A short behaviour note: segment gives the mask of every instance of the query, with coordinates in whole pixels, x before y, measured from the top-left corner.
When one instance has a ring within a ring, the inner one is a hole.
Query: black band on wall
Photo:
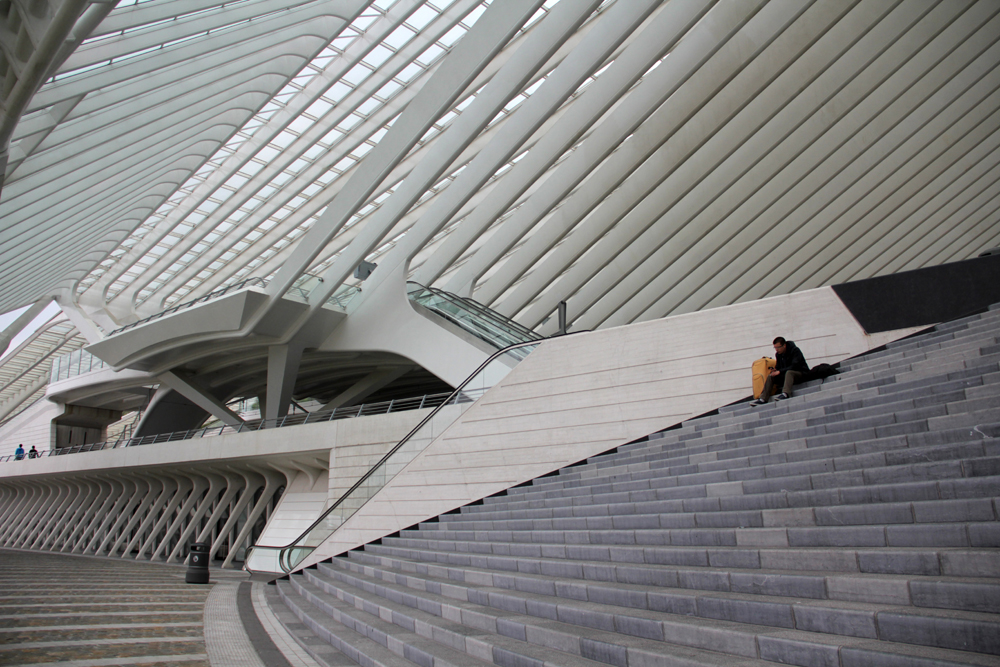
[[[957,262],[837,285],[832,288],[868,334],[943,322],[986,309],[989,305],[1000,302],[1000,254]]]

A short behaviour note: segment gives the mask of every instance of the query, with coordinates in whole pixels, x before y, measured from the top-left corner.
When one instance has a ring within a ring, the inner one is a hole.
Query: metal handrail
[[[471,374],[439,405],[423,419],[362,476],[334,503],[328,508],[305,530],[293,541],[283,546],[253,545],[247,549],[243,563],[249,563],[251,554],[255,549],[279,550],[278,563],[284,573],[289,573],[294,565],[288,562],[289,551],[293,549],[308,549],[310,553],[316,547],[296,546],[298,542],[304,539],[332,513],[348,500],[352,494],[374,475],[376,471],[386,464],[399,450],[446,406],[462,402],[478,400],[478,396],[474,399],[464,390],[476,377],[496,359],[520,348],[539,345],[540,340],[533,340],[508,346],[494,353]],[[245,564],[244,569],[253,573]]]
[[[114,330],[108,335],[110,337],[135,327],[187,308],[222,296],[230,292],[254,285],[262,287],[266,287],[267,281],[262,278],[254,277],[221,288],[196,299],[174,306],[165,310],[132,323],[125,325]]]
[[[451,396],[451,392],[440,393],[338,408],[331,411],[300,413],[276,419],[253,420],[244,422],[237,426],[224,425],[135,437],[124,437],[111,441],[75,445],[38,452],[38,458],[110,449],[195,439],[284,427],[400,412],[440,406]],[[14,454],[0,457],[0,462],[16,460]]]

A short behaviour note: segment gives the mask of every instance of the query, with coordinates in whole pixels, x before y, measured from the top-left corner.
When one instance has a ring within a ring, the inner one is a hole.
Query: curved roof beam
[[[473,6],[473,2],[464,2],[453,8],[459,11],[439,19],[431,30],[427,42],[413,40],[385,63],[358,87],[252,177],[210,215],[210,220],[202,223],[202,231],[189,234],[148,269],[145,276],[132,282],[122,294],[124,298],[135,299],[142,288],[165,272],[176,261],[213,230],[212,221],[223,221],[305,153],[374,93],[381,88],[431,43],[454,26]],[[197,195],[189,198],[184,205],[174,209],[168,217],[172,221],[183,220],[217,190],[218,186],[233,175],[262,148],[279,134],[365,56],[380,38],[395,30],[419,4],[415,2],[397,4],[386,18],[372,27],[371,40],[359,40],[355,43],[359,48],[331,65],[326,71],[313,77],[306,89],[300,92],[286,108],[271,117],[265,132],[257,131],[252,140],[245,142],[219,173],[200,187]],[[286,185],[282,189],[285,202],[270,200],[247,216],[228,232],[229,243],[217,241],[198,264],[195,274],[211,262],[273,212],[299,193]],[[304,188],[364,140],[364,136],[355,129],[351,136],[357,135],[357,143],[332,150],[320,161],[306,169],[302,179]],[[372,124],[378,129],[398,111],[392,110],[399,102],[383,108],[380,115],[383,119]],[[171,292],[162,289],[163,296],[150,306],[154,310],[159,310]],[[142,247],[153,247],[144,237]]]
[[[50,70],[64,53],[63,45],[74,38],[73,31],[89,4],[87,0],[64,0],[54,8],[51,2],[31,3],[15,0],[9,3],[6,16],[0,17],[0,64],[5,80],[0,95],[0,189],[4,185],[10,143],[18,122],[27,109],[32,98],[43,83]]]

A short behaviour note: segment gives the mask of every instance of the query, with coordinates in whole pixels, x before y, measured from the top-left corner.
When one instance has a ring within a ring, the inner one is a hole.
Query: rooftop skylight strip
[[[296,236],[302,232],[297,228],[291,230],[290,234],[288,235],[292,237]],[[362,110],[370,113],[374,112],[374,110],[378,107],[372,107],[371,109],[367,108],[365,108]],[[232,194],[231,192],[227,192],[225,196],[226,196],[227,199]],[[285,217],[286,213],[283,212],[279,214],[281,217]],[[441,53],[435,53],[435,58],[439,57]],[[395,89],[397,90],[391,91],[394,93],[398,92],[399,88]],[[283,207],[278,211],[285,211],[284,207]],[[446,117],[445,122],[445,124],[446,122],[451,119],[447,118]],[[432,47],[428,46],[428,49],[425,49],[425,52]],[[339,137],[338,139],[343,140],[343,137]],[[368,152],[364,149],[362,149],[363,152]],[[254,171],[258,170],[255,167]],[[306,195],[311,197],[312,192],[310,195]],[[252,242],[256,239],[251,239]],[[365,144],[358,144],[363,146]],[[260,127],[260,124],[258,124],[258,127]],[[464,35],[464,29],[462,32],[463,32]],[[397,30],[399,29],[398,27]]]
[[[284,217],[286,214],[282,212],[282,213],[277,214],[281,217]],[[362,153],[363,152],[367,152],[367,148],[361,148]],[[384,132],[384,130],[380,128],[378,131],[380,133]],[[282,209],[278,208],[279,212]],[[296,164],[296,167],[298,167],[298,164]],[[353,120],[352,123],[354,122]]]

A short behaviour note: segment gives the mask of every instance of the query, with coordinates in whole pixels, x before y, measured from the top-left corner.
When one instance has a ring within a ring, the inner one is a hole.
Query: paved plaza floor
[[[316,664],[288,636],[264,603],[264,583],[250,582],[247,572],[212,569],[210,585],[185,584],[185,566],[0,549],[0,664],[10,666],[109,667],[119,665],[186,667],[312,667]]]

